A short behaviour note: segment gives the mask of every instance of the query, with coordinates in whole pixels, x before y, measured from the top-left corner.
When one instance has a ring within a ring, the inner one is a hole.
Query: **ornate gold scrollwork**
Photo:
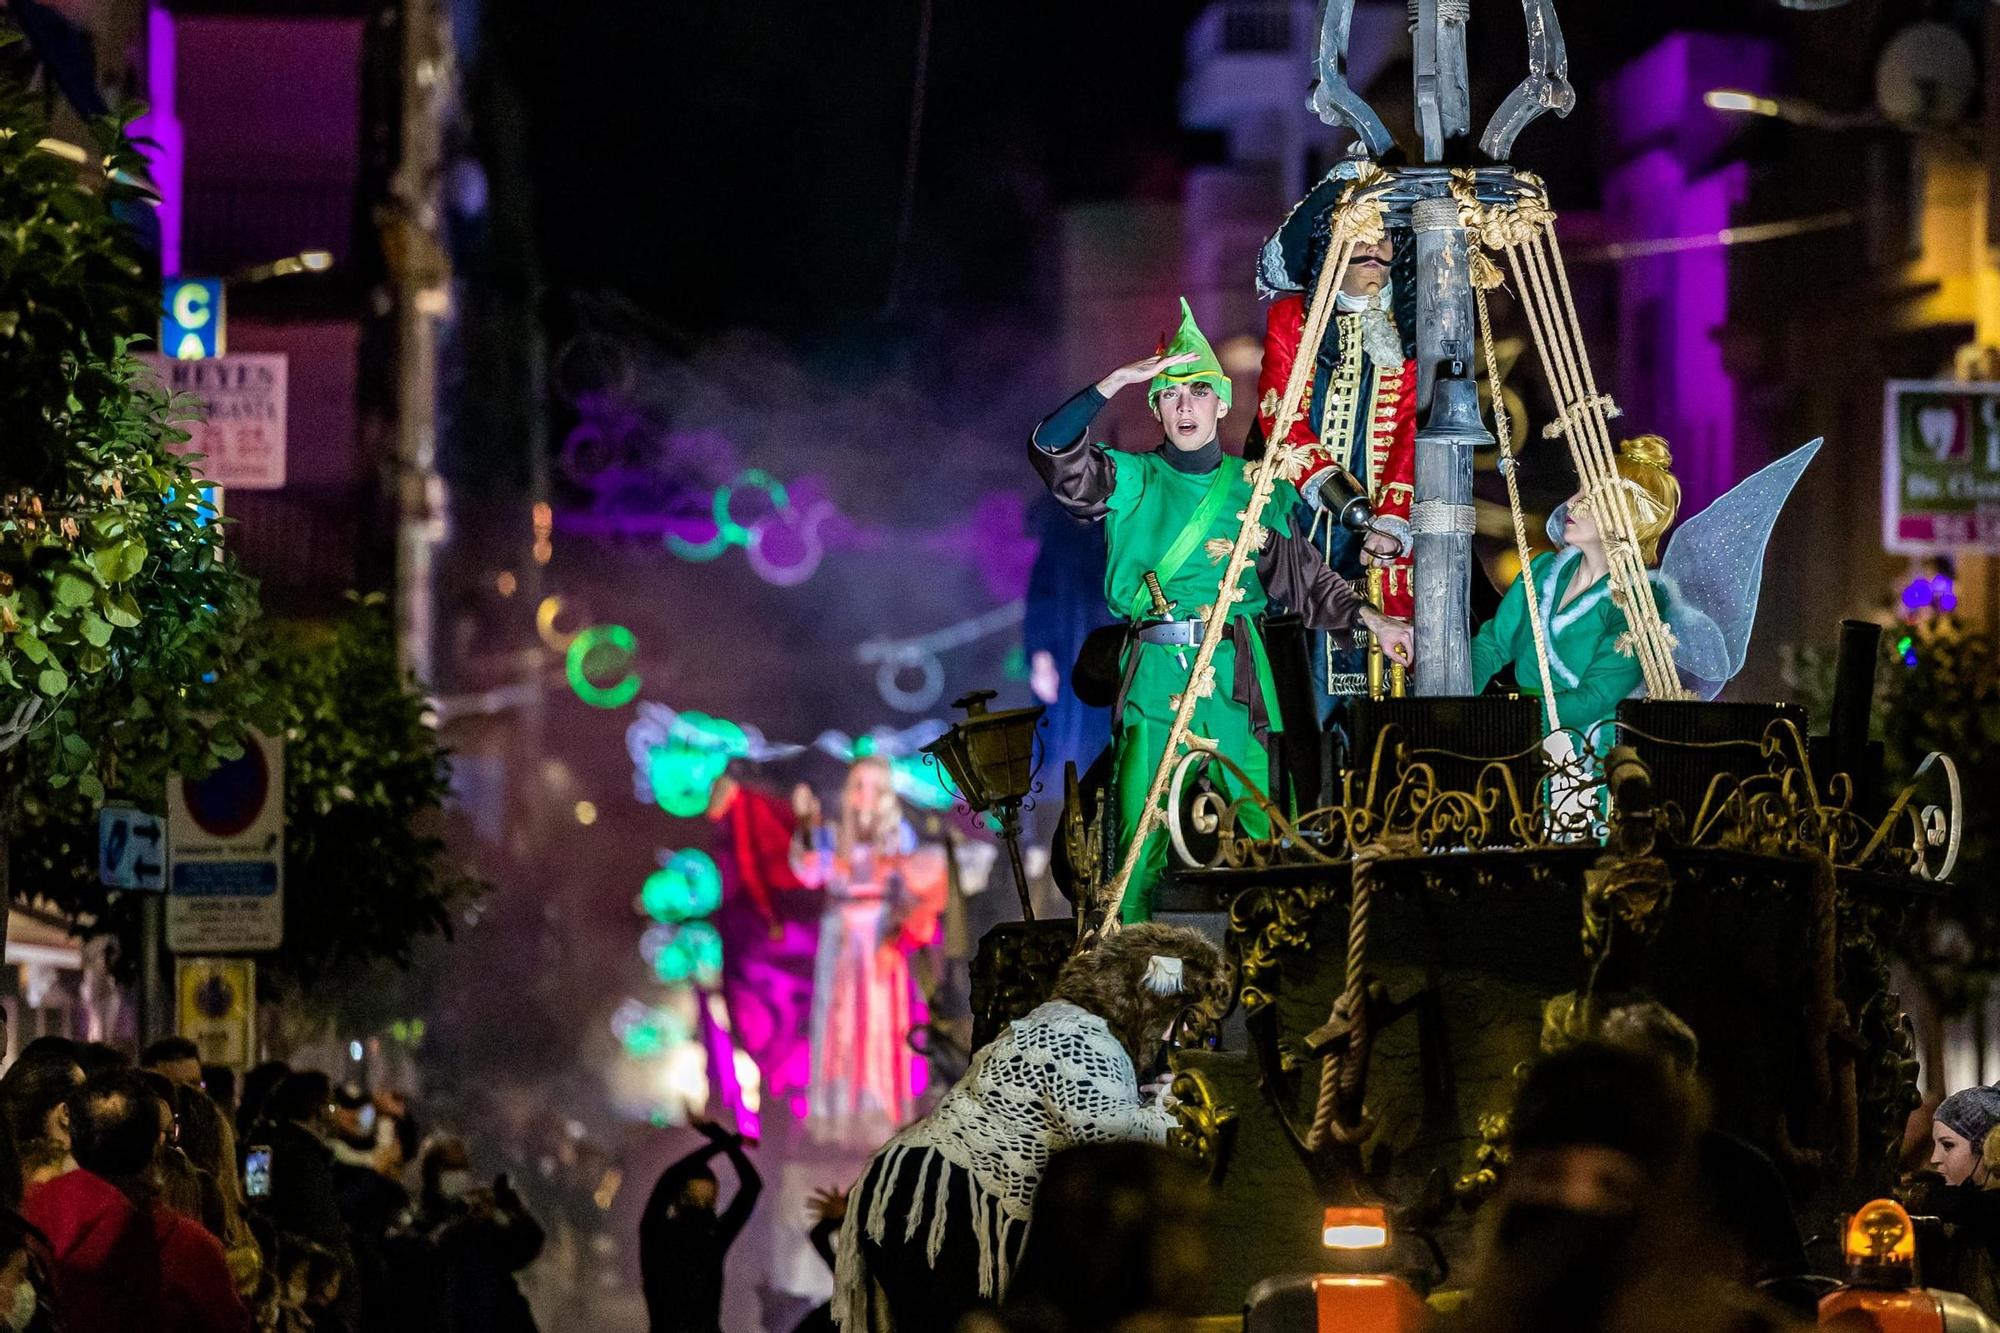
[[[1238,941],[1238,970],[1241,1004],[1250,1015],[1272,1003],[1276,988],[1276,975],[1286,955],[1305,948],[1313,922],[1334,891],[1326,885],[1276,887],[1242,894],[1231,905],[1231,933]]]
[[[1554,759],[1541,747],[1514,755],[1476,756],[1414,747],[1394,728],[1384,730],[1367,767],[1344,774],[1340,802],[1292,817],[1267,799],[1226,755],[1210,752],[1185,757],[1175,782],[1182,785],[1200,764],[1221,763],[1247,794],[1227,803],[1209,794],[1197,801],[1193,819],[1200,832],[1218,839],[1211,866],[1234,868],[1344,864],[1356,847],[1379,842],[1418,854],[1505,846],[1530,850],[1601,840],[1606,829],[1605,815],[1596,799],[1577,800],[1601,782],[1601,757],[1579,736],[1567,754]],[[1714,847],[1782,855],[1812,848],[1842,868],[1930,877],[1946,874],[1955,860],[1962,814],[1955,771],[1943,755],[1926,762],[1897,796],[1884,819],[1871,823],[1856,812],[1852,782],[1842,773],[1821,788],[1808,764],[1805,738],[1791,722],[1778,721],[1756,742],[1676,742],[1623,727],[1624,735],[1661,749],[1700,750],[1754,746],[1757,771],[1744,776],[1717,774],[1691,815],[1670,802],[1662,808],[1661,834],[1680,847]],[[1948,805],[1924,804],[1916,797],[1919,786],[1934,769],[1951,785]],[[1439,774],[1446,768],[1477,768],[1470,789],[1449,787]],[[1270,826],[1267,834],[1246,830],[1243,815],[1253,807]],[[1525,791],[1515,772],[1530,765],[1542,778]],[[1940,867],[1929,865],[1927,848],[1945,848]]]
[[[1466,1206],[1476,1206],[1498,1190],[1500,1174],[1510,1159],[1511,1117],[1504,1113],[1480,1115],[1478,1122],[1480,1141],[1475,1148],[1473,1169],[1459,1177],[1453,1187],[1454,1194]]]
[[[1237,1113],[1234,1108],[1218,1103],[1211,1085],[1199,1070],[1183,1069],[1176,1073],[1169,1092],[1176,1102],[1172,1109],[1177,1123],[1168,1131],[1167,1146],[1202,1161],[1212,1179],[1219,1177],[1226,1163],[1236,1130]]]

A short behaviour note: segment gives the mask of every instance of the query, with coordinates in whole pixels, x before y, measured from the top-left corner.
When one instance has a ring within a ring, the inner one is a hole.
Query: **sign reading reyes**
[[[1939,381],[1889,381],[1885,390],[1883,461],[1883,544],[1888,552],[1910,555],[1947,554],[1970,550],[2000,552],[2000,384]]]
[[[254,732],[247,734],[245,754],[197,781],[176,775],[168,782],[169,897],[167,907],[167,946],[176,953],[258,951],[279,948],[283,938],[284,778],[282,742]]]
[[[191,437],[181,450],[204,455],[196,469],[211,485],[254,490],[283,488],[286,476],[287,398],[288,357],[282,353],[241,353],[196,360],[176,360],[150,353],[140,358],[153,369],[161,386],[173,394],[200,400],[196,418],[178,423]]]

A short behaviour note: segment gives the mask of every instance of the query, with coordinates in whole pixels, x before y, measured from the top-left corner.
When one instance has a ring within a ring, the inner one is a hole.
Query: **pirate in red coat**
[[[1408,527],[1414,476],[1416,370],[1413,358],[1414,306],[1414,250],[1407,233],[1392,233],[1374,245],[1356,247],[1336,298],[1338,309],[1317,349],[1308,393],[1286,442],[1309,450],[1305,469],[1296,484],[1307,511],[1302,520],[1336,573],[1357,583],[1365,597],[1367,570],[1381,568],[1380,610],[1406,620],[1412,616],[1412,544]],[[1328,252],[1332,208],[1349,178],[1337,167],[1287,218],[1260,255],[1258,288],[1270,301],[1258,393],[1258,438],[1268,440],[1300,346],[1308,301]],[[1316,656],[1315,671],[1331,696],[1351,696],[1366,692],[1365,649],[1342,650],[1329,641]],[[1337,522],[1339,512],[1356,489],[1370,502],[1375,518],[1367,531],[1358,534]]]

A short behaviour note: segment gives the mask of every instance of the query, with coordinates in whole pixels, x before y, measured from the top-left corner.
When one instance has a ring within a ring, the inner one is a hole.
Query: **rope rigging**
[[[1619,471],[1608,421],[1619,409],[1597,386],[1544,187],[1530,173],[1516,172],[1520,193],[1499,204],[1481,203],[1473,172],[1454,172],[1450,190],[1469,240],[1479,329],[1497,399],[1498,380],[1485,291],[1503,280],[1486,249],[1503,253],[1555,402],[1555,418],[1544,434],[1564,439],[1604,543],[1613,602],[1624,611],[1630,630],[1619,645],[1638,659],[1649,698],[1687,698],[1673,661],[1674,636],[1659,612],[1638,540],[1632,497]],[[1114,930],[1145,842],[1165,819],[1163,803],[1171,773],[1187,751],[1211,747],[1189,735],[1195,705],[1215,689],[1213,655],[1236,601],[1244,595],[1238,586],[1265,534],[1259,522],[1277,481],[1298,477],[1307,451],[1284,443],[1301,414],[1315,359],[1301,355],[1290,368],[1265,455],[1250,471],[1253,490],[1211,608],[1186,689],[1174,700],[1175,720],[1107,898],[1105,930]],[[1300,346],[1318,347],[1324,339],[1347,268],[1358,245],[1379,240],[1386,226],[1383,196],[1397,181],[1379,168],[1365,168],[1342,193],[1330,221],[1333,244],[1311,296]],[[1560,731],[1544,612],[1531,578],[1530,555],[1509,422],[1504,410],[1495,412],[1495,422],[1536,651],[1549,732]]]

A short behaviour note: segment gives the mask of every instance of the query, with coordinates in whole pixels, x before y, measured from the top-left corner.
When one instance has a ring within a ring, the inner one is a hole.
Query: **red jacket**
[[[29,1189],[21,1213],[48,1238],[52,1252],[58,1309],[66,1333],[252,1333],[252,1321],[235,1290],[221,1244],[200,1225],[155,1202],[148,1217],[112,1183],[81,1168]]]
[[[1378,384],[1373,396],[1374,417],[1368,422],[1370,498],[1379,514],[1408,518],[1413,497],[1416,379],[1415,363],[1407,360],[1397,370],[1376,369]],[[1269,305],[1263,360],[1258,383],[1258,420],[1265,439],[1271,440],[1277,411],[1299,349],[1305,317],[1305,301],[1302,295],[1287,295]],[[1303,489],[1315,475],[1338,462],[1333,450],[1322,448],[1317,435],[1322,406],[1312,401],[1314,386],[1309,380],[1299,415],[1285,442],[1312,450],[1297,484]],[[1413,611],[1410,556],[1399,558],[1385,571],[1383,611],[1407,619]],[[1350,349],[1348,355],[1359,355],[1359,349]]]

